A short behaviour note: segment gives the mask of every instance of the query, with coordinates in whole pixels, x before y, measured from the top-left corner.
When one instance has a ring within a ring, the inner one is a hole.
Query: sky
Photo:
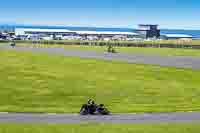
[[[36,25],[53,25],[72,26],[101,27],[105,27],[132,28],[136,28],[138,24],[159,24],[161,28],[186,29],[200,29],[200,0],[2,0],[0,6],[0,24],[13,24]]]

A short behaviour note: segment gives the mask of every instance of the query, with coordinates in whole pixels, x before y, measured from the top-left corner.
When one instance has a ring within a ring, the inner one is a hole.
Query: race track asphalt
[[[18,113],[0,113],[0,123],[56,123],[94,123],[143,123],[175,123],[196,122],[200,122],[200,112],[194,112],[186,113],[181,112],[177,113],[166,113],[138,114],[115,114],[107,116],[81,116],[78,114],[38,114]]]
[[[129,63],[146,64],[156,65],[163,66],[181,68],[187,68],[199,70],[200,68],[200,59],[199,57],[183,56],[165,56],[153,55],[137,54],[119,53],[111,54],[113,53],[99,52],[92,51],[76,50],[68,50],[61,48],[46,48],[26,47],[15,47],[14,49],[16,50],[23,51],[42,52],[53,54],[58,54],[66,56],[74,56],[84,58],[90,58],[99,59],[110,60],[125,61]],[[0,48],[5,49],[12,49],[10,46],[0,46]]]

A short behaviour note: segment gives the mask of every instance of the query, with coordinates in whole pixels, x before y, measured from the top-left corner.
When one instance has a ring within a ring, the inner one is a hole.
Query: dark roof
[[[139,24],[139,26],[159,26],[156,24]]]

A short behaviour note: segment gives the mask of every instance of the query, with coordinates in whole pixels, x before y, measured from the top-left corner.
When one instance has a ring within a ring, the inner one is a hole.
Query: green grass
[[[152,48],[134,47],[115,47],[116,51],[122,53],[132,53],[141,54],[154,55],[171,56],[200,56],[200,50],[198,49],[189,49],[171,48]],[[19,46],[27,46],[42,47],[46,48],[49,47],[53,48],[58,47],[64,48],[68,50],[93,50],[99,52],[103,52],[107,50],[107,47],[105,46],[94,46],[76,45],[60,45],[56,44],[52,45],[42,44],[35,46],[37,45],[27,44],[16,44]]]
[[[93,59],[82,59],[74,57],[67,57],[44,54],[40,54],[25,52],[19,52],[12,50],[0,50],[0,111],[19,112],[78,112],[81,105],[89,98],[94,98],[99,103],[105,103],[112,112],[160,112],[183,111],[200,111],[200,77],[199,79],[200,71],[187,69],[180,69],[148,65],[130,64],[124,62],[95,60]]]
[[[53,124],[25,124],[19,125],[21,124],[1,124],[0,127],[0,133],[81,133],[130,133],[199,133],[200,128],[199,123],[188,123],[184,124],[65,124],[58,124],[60,125]]]

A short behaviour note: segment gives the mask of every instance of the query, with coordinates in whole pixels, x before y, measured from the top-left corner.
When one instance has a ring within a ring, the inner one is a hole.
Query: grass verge
[[[112,112],[163,112],[186,111],[200,111],[200,77],[199,79],[200,71],[187,69],[179,69],[166,67],[162,67],[150,65],[130,64],[124,62],[96,60],[92,59],[82,59],[74,57],[67,57],[52,55],[27,52],[19,52],[12,50],[0,50],[0,112],[60,112],[78,112],[81,105],[89,98],[94,98],[99,103],[105,103]]]

